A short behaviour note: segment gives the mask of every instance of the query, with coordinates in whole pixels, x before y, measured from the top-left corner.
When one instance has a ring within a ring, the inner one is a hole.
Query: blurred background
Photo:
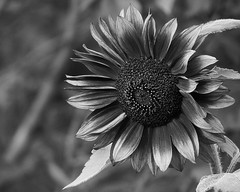
[[[65,74],[76,75],[89,73],[85,67],[79,63],[74,63],[69,59],[74,56],[72,49],[82,50],[83,42],[90,48],[98,50],[98,46],[90,36],[89,28],[90,22],[96,22],[99,17],[105,17],[110,14],[115,18],[122,8],[127,8],[130,2],[140,10],[145,18],[150,7],[159,27],[172,18],[177,16],[180,30],[193,24],[199,24],[211,20],[223,18],[231,18],[240,19],[240,0],[140,0],[136,1],[124,0],[0,0],[0,149],[0,192],[24,192],[28,191],[41,192],[55,192],[59,191],[79,175],[85,163],[90,156],[93,143],[76,139],[75,135],[88,111],[78,110],[68,105],[65,100],[71,95],[65,89]],[[129,163],[107,169],[94,178],[78,187],[65,190],[73,192],[77,191],[88,192],[140,192],[144,191],[153,192],[193,192],[200,178],[209,173],[208,165],[198,160],[196,166],[188,162],[183,172],[178,172],[171,169],[155,177],[151,175],[148,168],[137,174],[131,167]],[[234,30],[209,37],[198,51],[202,54],[208,54],[214,56],[219,60],[218,66],[232,68],[240,72],[240,30]],[[223,110],[213,112],[221,119],[225,127],[227,135],[240,147],[240,90],[239,81],[225,82],[231,90],[230,95],[236,99],[235,105]],[[228,163],[229,159],[226,154],[222,154],[224,166]]]

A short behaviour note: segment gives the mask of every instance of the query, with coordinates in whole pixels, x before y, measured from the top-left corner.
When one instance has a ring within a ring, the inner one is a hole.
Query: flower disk
[[[153,127],[161,126],[169,122],[180,114],[181,110],[182,96],[179,92],[179,90],[176,85],[178,81],[177,77],[172,74],[171,73],[168,66],[164,63],[162,63],[154,59],[137,58],[133,59],[129,59],[123,67],[122,67],[116,82],[116,87],[119,93],[118,100],[121,104],[122,108],[131,119],[140,123],[146,126]]]

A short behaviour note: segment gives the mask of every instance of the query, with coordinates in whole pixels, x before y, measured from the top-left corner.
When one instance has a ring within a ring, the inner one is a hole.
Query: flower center
[[[140,123],[146,126],[152,127],[156,127],[164,125],[170,122],[174,118],[178,116],[181,112],[182,95],[179,92],[179,90],[176,85],[178,81],[177,77],[172,74],[171,73],[169,68],[166,64],[153,59],[147,58],[135,58],[133,59],[129,59],[123,67],[122,67],[116,82],[116,87],[118,91],[118,100],[123,110],[131,119]]]

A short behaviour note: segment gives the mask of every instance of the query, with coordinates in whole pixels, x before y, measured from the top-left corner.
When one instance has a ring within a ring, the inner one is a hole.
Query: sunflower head
[[[212,66],[218,61],[213,57],[206,55],[197,55],[196,50],[209,34],[240,27],[239,21],[230,19],[226,20],[218,20],[190,27],[176,34],[178,21],[174,18],[160,28],[156,28],[156,22],[150,12],[144,20],[136,8],[130,6],[126,12],[122,11],[115,21],[109,16],[107,20],[99,19],[97,30],[93,24],[90,28],[92,36],[100,46],[102,52],[93,51],[84,46],[85,52],[74,51],[78,57],[73,60],[85,65],[93,74],[89,75],[69,76],[67,82],[73,86],[77,94],[69,98],[68,102],[75,107],[83,109],[89,109],[93,112],[87,117],[76,136],[89,141],[95,140],[94,149],[99,150],[108,147],[109,151],[108,157],[114,165],[127,159],[131,160],[133,168],[140,171],[147,163],[154,175],[159,170],[164,171],[170,166],[182,171],[186,158],[194,163],[197,156],[206,161],[212,161],[211,150],[211,144],[225,142],[223,127],[219,120],[207,110],[228,107],[234,103],[234,99],[228,95],[229,89],[222,85],[225,79],[239,79],[240,75],[235,71]]]

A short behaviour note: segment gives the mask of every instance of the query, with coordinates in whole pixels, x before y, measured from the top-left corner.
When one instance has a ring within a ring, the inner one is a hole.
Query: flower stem
[[[227,173],[232,173],[234,171],[235,167],[238,162],[240,158],[240,152],[238,152],[232,159],[230,164],[226,172]]]
[[[217,144],[213,144],[212,146],[211,144],[213,158],[213,162],[210,163],[210,167],[212,174],[217,174],[222,173],[222,166],[219,152]]]

